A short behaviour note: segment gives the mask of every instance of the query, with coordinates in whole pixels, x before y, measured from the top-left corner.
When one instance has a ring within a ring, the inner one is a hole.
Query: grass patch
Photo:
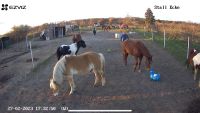
[[[180,62],[182,63],[186,63],[185,62],[187,55],[187,40],[183,40],[179,39],[178,38],[174,39],[171,37],[166,36],[165,49],[166,50]],[[144,38],[153,40],[154,42],[158,44],[160,48],[164,48],[164,38],[163,34],[158,33],[154,33],[154,38],[152,39],[152,35],[151,32],[147,32],[145,33],[145,37],[144,36],[144,31],[141,29],[136,29],[134,30],[140,34],[140,35],[144,37]],[[190,48],[195,48],[199,50],[200,50],[200,45],[197,43],[191,43],[190,41]]]

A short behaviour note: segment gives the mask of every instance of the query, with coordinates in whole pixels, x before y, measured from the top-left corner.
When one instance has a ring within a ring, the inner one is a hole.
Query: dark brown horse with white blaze
[[[51,79],[50,80],[50,88],[52,89],[54,96],[57,96],[62,84],[64,78],[67,78],[67,82],[68,81],[71,88],[70,94],[73,94],[76,90],[76,86],[74,80],[74,76],[86,74],[90,72],[93,72],[95,76],[95,79],[94,86],[102,85],[103,86],[106,84],[104,72],[105,74],[105,59],[103,54],[101,53],[89,52],[87,52],[76,56],[66,55],[59,60],[54,67],[53,71],[53,75]]]
[[[133,56],[134,56],[135,60],[135,63],[134,72],[136,69],[138,65],[138,71],[141,72],[140,67],[143,56],[147,57],[146,58],[146,66],[149,71],[152,60],[152,56],[149,51],[141,41],[137,40],[133,40],[127,39],[129,40],[126,40],[122,42],[121,43],[121,44],[123,55],[125,65],[127,65],[127,58],[129,54]]]
[[[194,71],[194,80],[198,79],[197,78],[197,73],[200,68],[200,53],[195,49],[191,49],[189,52],[188,59],[186,60],[187,66],[188,69],[189,65],[191,65]],[[199,88],[200,86],[200,77],[199,79]]]
[[[75,43],[80,41],[81,40],[82,40],[81,34],[80,33],[76,33],[74,34],[73,35],[72,42]]]

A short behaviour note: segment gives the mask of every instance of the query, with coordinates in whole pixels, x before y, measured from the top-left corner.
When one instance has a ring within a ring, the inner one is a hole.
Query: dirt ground
[[[160,47],[150,40],[145,40],[136,33],[132,35],[132,39],[142,40],[149,50],[153,57],[153,62],[152,66],[156,72],[160,73],[161,77],[161,81],[150,81],[149,72],[145,70],[144,58],[141,67],[143,72],[133,72],[133,57],[129,56],[128,61],[128,65],[124,67],[121,51],[119,39],[114,39],[114,32],[97,32],[95,38],[91,32],[88,32],[81,35],[86,42],[87,46],[85,49],[81,48],[78,54],[88,51],[100,52],[104,54],[106,62],[106,87],[93,87],[94,77],[92,73],[84,76],[75,76],[75,82],[77,86],[77,94],[69,96],[69,86],[65,81],[59,96],[55,97],[52,94],[49,87],[49,79],[52,74],[52,70],[57,60],[55,53],[57,46],[64,43],[69,44],[71,43],[71,38],[63,38],[47,41],[33,41],[34,49],[33,48],[34,57],[38,59],[35,63],[35,69],[32,69],[32,64],[26,60],[30,58],[30,53],[25,53],[17,56],[13,58],[9,55],[5,57],[4,53],[0,53],[1,58],[0,71],[0,109],[1,113],[42,113],[46,112],[51,113],[70,112],[67,110],[132,110],[133,113],[179,113],[186,112],[189,103],[194,99],[200,97],[200,90],[196,81],[193,80],[193,76],[191,70],[187,70],[183,64],[179,62],[164,49]],[[6,62],[2,62],[7,58],[12,58],[12,60]]]

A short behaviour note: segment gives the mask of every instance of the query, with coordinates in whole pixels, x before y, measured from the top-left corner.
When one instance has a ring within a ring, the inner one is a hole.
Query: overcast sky
[[[144,18],[144,13],[146,12],[147,8],[151,8],[153,12],[156,19],[166,20],[183,21],[188,21],[193,22],[200,23],[200,12],[199,14],[200,8],[197,0],[0,0],[0,6],[2,9],[2,4],[15,5],[21,6],[26,5],[26,10],[20,9],[16,9],[0,10],[0,35],[4,34],[4,33],[9,31],[15,25],[27,24],[28,25],[33,26],[51,22],[57,22],[65,20],[79,19],[96,18],[119,17],[124,17],[128,15],[135,17],[140,17]],[[154,5],[166,5],[168,9],[154,9]],[[169,9],[169,5],[175,5],[180,7],[180,9]]]

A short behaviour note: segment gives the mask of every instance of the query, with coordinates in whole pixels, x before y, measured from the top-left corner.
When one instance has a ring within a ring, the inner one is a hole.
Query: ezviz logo
[[[26,9],[26,5],[14,5],[2,4],[1,10],[7,11],[9,9],[16,9],[17,10],[22,9]]]

